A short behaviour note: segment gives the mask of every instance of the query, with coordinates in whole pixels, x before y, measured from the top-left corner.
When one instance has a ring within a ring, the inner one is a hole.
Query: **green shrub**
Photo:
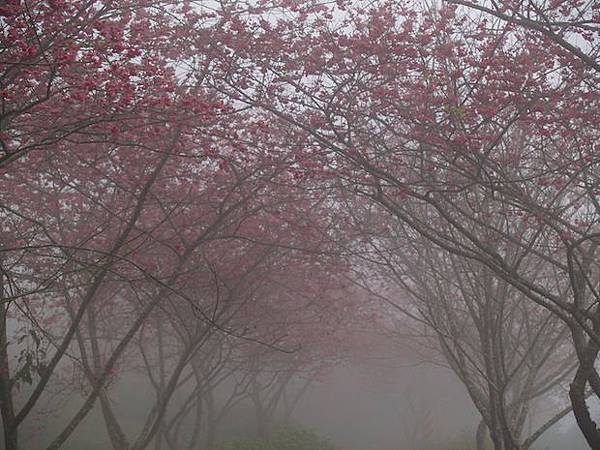
[[[216,450],[336,450],[334,445],[327,439],[320,436],[311,430],[295,426],[287,426],[277,428],[265,438],[246,438],[236,439],[219,445]]]

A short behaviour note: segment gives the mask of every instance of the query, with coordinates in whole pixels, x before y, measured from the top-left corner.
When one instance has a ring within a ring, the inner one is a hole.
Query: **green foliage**
[[[284,426],[276,429],[265,438],[242,438],[227,442],[218,446],[216,450],[336,450],[335,446],[327,439],[320,436],[311,430],[295,426]]]
[[[16,369],[11,381],[18,390],[22,384],[31,385],[35,376],[42,377],[46,369],[46,352],[42,344],[42,338],[34,328],[29,330],[19,330],[20,334],[16,341],[18,345],[24,346],[19,352],[17,356],[17,364]]]

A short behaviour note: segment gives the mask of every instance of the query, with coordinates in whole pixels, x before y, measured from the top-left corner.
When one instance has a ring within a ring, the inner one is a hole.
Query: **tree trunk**
[[[587,383],[587,371],[584,366],[580,366],[577,371],[573,381],[570,386],[569,395],[573,408],[573,412],[578,425],[591,449],[600,449],[600,432],[597,427],[595,422],[592,420],[586,400],[585,388]]]
[[[102,413],[106,428],[114,450],[128,450],[129,444],[125,433],[120,425],[109,399],[105,388],[101,386],[98,396]],[[91,304],[88,308],[87,313],[89,335],[92,353],[93,369],[89,368],[85,371],[91,385],[95,384],[97,379],[103,371],[102,358],[99,343],[97,336],[97,326],[95,305]],[[86,357],[85,348],[85,344],[80,340],[81,336],[78,329],[76,335],[80,344],[83,361]]]
[[[207,417],[206,424],[206,445],[209,450],[213,449],[215,444],[216,438],[216,429],[217,423],[215,409],[214,398],[214,394],[210,386],[206,390],[206,413]]]
[[[8,353],[7,320],[7,315],[9,303],[4,303],[4,296],[5,292],[4,285],[4,274],[0,273],[0,313],[0,413],[2,417],[5,447],[6,450],[18,450],[18,430],[15,416],[10,377],[10,370]]]
[[[260,390],[257,382],[255,378],[252,383],[252,389],[250,397],[253,403],[255,412],[256,426],[256,432],[259,437],[263,438],[267,436],[267,421],[265,409],[262,400],[260,396]]]
[[[159,375],[159,396],[162,396],[165,388],[166,377],[165,368],[164,343],[163,336],[163,324],[161,318],[157,317],[156,323],[157,331],[157,336]],[[163,415],[160,420],[160,424],[155,436],[155,450],[161,450],[165,432],[165,416]]]
[[[487,427],[483,419],[482,419],[479,424],[477,428],[476,437],[476,450],[487,450]]]

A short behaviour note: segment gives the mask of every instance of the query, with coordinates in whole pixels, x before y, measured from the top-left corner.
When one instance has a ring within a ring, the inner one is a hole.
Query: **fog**
[[[378,368],[357,361],[333,369],[306,392],[293,415],[292,421],[295,425],[306,427],[330,439],[337,450],[384,450],[475,449],[474,435],[479,421],[477,412],[469,400],[464,388],[448,368],[416,363],[394,368],[392,360]],[[149,400],[153,395],[150,387],[143,388],[143,379],[125,379],[121,387],[113,392],[113,404],[119,411],[125,430],[129,433],[139,429],[151,404]],[[67,450],[107,450],[111,445],[106,433],[100,412],[96,409],[86,419],[63,448]],[[567,417],[544,436],[534,448],[544,450],[587,449],[585,441],[579,436],[573,418]],[[256,435],[256,425],[251,405],[246,403],[236,407],[219,427],[219,439],[225,440]],[[67,416],[73,413],[78,399],[73,399],[36,426],[24,440],[27,449],[41,449]]]
[[[565,450],[600,449],[600,26],[598,1],[567,0],[0,0],[0,444],[4,450]]]

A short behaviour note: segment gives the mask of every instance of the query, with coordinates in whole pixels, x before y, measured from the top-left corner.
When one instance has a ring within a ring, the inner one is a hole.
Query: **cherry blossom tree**
[[[580,362],[570,388],[570,397],[578,424],[592,447],[600,446],[600,435],[585,402],[587,384],[598,394],[598,375],[594,365],[598,352],[598,268],[596,262],[598,211],[597,204],[597,105],[596,34],[587,22],[597,14],[591,3],[585,7],[581,27],[575,18],[570,29],[592,40],[589,52],[578,51],[559,30],[554,13],[542,30],[521,18],[544,21],[544,9],[509,6],[505,12],[512,18],[473,14],[448,4],[435,9],[384,1],[352,5],[321,5],[321,11],[307,13],[296,3],[289,8],[293,19],[262,23],[249,18],[237,41],[230,42],[230,63],[242,68],[229,78],[221,78],[220,89],[236,99],[268,114],[284,126],[297,128],[296,142],[305,149],[304,158],[319,166],[326,177],[334,172],[349,190],[374,201],[400,221],[447,252],[479,262],[534,303],[549,310],[567,324]],[[523,267],[523,261],[553,265],[557,281],[549,285],[534,280]],[[576,7],[565,3],[565,14],[572,18],[578,15]],[[527,233],[508,214],[528,221]],[[237,48],[254,48],[253,54],[238,52]],[[470,199],[485,197],[485,207]]]
[[[566,398],[562,398],[562,406],[538,428],[525,435],[525,426],[532,421],[532,403],[541,400],[556,407],[554,398],[564,396],[565,382],[573,376],[577,361],[569,343],[569,329],[557,316],[523,298],[521,293],[503,280],[496,279],[491,271],[477,262],[444,252],[410,230],[392,221],[376,227],[372,212],[363,227],[368,245],[361,253],[363,264],[368,261],[368,270],[358,278],[363,287],[381,299],[400,315],[395,321],[383,320],[392,334],[412,334],[418,345],[436,350],[465,386],[475,406],[483,418],[477,433],[477,448],[485,449],[488,428],[495,448],[504,448],[512,442],[521,448],[529,448],[542,433],[573,410]],[[522,266],[529,271],[531,277],[551,284],[555,274],[545,266],[528,267],[526,263]]]
[[[448,323],[438,321],[440,308],[452,311],[477,297],[479,306],[491,308],[489,286],[467,293],[446,282],[455,266],[465,268],[458,280],[475,284],[482,276],[505,293],[502,303],[531,317],[513,323],[524,332],[540,320],[553,340],[567,329],[578,360],[568,394],[579,426],[591,447],[600,447],[600,433],[585,403],[589,390],[600,396],[600,379],[595,364],[600,348],[598,140],[598,9],[592,1],[482,2],[450,0],[438,6],[389,0],[328,2],[288,0],[171,2],[82,0],[52,1],[9,0],[0,7],[0,403],[6,450],[19,450],[19,430],[38,412],[50,385],[75,366],[86,386],[85,400],[47,448],[59,449],[98,402],[113,447],[142,449],[177,441],[175,429],[196,405],[196,425],[215,385],[240,370],[244,396],[253,379],[256,408],[269,410],[265,423],[283,401],[291,379],[302,373],[316,374],[324,362],[339,355],[342,324],[363,312],[343,302],[361,298],[340,281],[350,278],[351,256],[367,249],[363,231],[347,226],[355,205],[365,201],[391,222],[380,230],[386,243],[400,231],[428,252],[411,284],[388,276],[429,308],[425,315],[444,345],[445,326],[466,317],[448,314]],[[109,395],[122,372],[142,368],[156,392],[155,402],[138,437],[126,435]],[[270,364],[235,365],[253,345],[278,349],[260,356]],[[517,449],[518,425],[494,429],[498,417],[487,414],[491,432],[515,434],[496,448]],[[174,412],[173,397],[194,383],[195,399]],[[545,350],[524,352],[519,368],[541,355],[555,356]],[[276,375],[271,400],[264,401],[269,370]],[[400,274],[407,266],[387,260],[385,270]],[[448,288],[459,297],[454,305],[443,300]],[[446,342],[447,357],[464,352]],[[533,387],[546,380],[530,370]],[[198,355],[211,355],[215,363],[200,364]],[[218,358],[220,350],[231,350],[237,358]],[[254,343],[241,349],[227,339]],[[157,355],[149,354],[150,342],[157,342]],[[425,292],[430,282],[444,289]]]

